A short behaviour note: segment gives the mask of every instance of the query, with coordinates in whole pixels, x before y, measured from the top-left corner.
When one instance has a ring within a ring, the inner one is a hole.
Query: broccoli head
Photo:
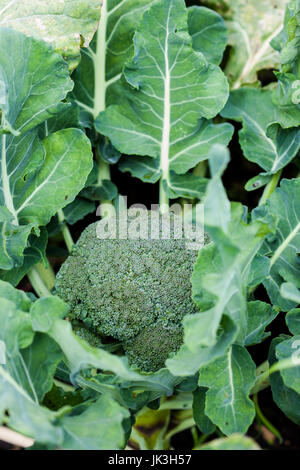
[[[109,238],[110,234],[105,239],[97,238],[97,222],[87,227],[74,247],[72,252],[62,266],[57,276],[56,293],[70,305],[70,320],[81,325],[100,337],[111,337],[123,343],[125,352],[131,364],[135,364],[145,371],[152,371],[161,368],[170,352],[176,351],[183,341],[182,319],[186,315],[198,311],[191,298],[191,276],[197,253],[188,248],[186,238],[178,239],[178,233],[171,222],[170,236],[166,239],[162,239],[165,216],[160,216],[157,222],[157,239],[130,239]],[[153,231],[153,219],[151,225]],[[150,217],[148,219],[150,228]]]

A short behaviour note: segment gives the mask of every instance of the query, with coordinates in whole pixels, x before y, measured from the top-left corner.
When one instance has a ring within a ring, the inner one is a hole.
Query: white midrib
[[[105,77],[106,75],[105,71],[106,67],[106,37],[108,16],[107,5],[107,0],[103,0],[101,11],[101,16],[97,34],[96,51],[94,58],[94,81],[95,79],[94,88],[95,89],[94,96],[94,103],[93,114],[95,120],[99,113],[105,110],[106,92],[106,81]]]
[[[2,149],[1,156],[1,172],[2,182],[4,197],[5,205],[10,212],[13,216],[14,218],[13,223],[18,226],[18,219],[16,211],[14,206],[13,201],[12,195],[10,189],[9,177],[7,171],[6,147],[6,134],[3,134],[1,138]]]
[[[164,107],[163,126],[161,148],[160,164],[162,173],[162,179],[168,182],[169,178],[169,156],[170,134],[170,76],[169,64],[168,49],[168,40],[169,32],[168,28],[169,22],[169,18],[168,16],[166,35],[165,46],[164,50],[165,60],[165,66],[164,89]],[[169,13],[170,16],[170,10]]]
[[[279,34],[282,29],[282,25],[280,25],[264,42],[261,47],[252,58],[249,59],[246,63],[239,78],[237,79],[232,88],[233,90],[239,88],[241,85],[243,81],[251,71],[255,65],[256,65],[266,52],[272,40]]]
[[[231,358],[232,352],[232,348],[230,348],[228,352],[228,365],[229,381],[231,392],[231,398],[230,405],[231,407],[234,420],[235,422],[235,413],[233,403],[234,405],[235,397],[234,382],[233,378],[232,367],[232,356]]]

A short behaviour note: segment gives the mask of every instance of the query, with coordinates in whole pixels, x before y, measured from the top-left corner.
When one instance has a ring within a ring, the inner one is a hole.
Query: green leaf
[[[33,226],[33,224],[29,224],[26,226],[17,226],[13,223],[14,221],[12,214],[4,207],[0,207],[0,244],[1,248],[0,255],[0,270],[10,270],[23,264],[23,252],[27,244],[27,241]]]
[[[230,209],[230,204],[221,180],[221,177],[229,162],[230,158],[229,151],[220,145],[214,145],[209,155],[209,162],[211,173],[211,180],[208,185],[204,201],[205,211],[205,222],[206,226],[215,227],[224,231],[227,232],[231,216]]]
[[[39,141],[34,131],[15,137],[3,135],[1,144],[2,158],[1,162],[3,170],[0,189],[0,204],[4,204],[10,211],[17,236],[10,242],[6,237],[11,237],[11,226],[1,233],[7,234],[4,240],[6,250],[11,242],[12,247],[22,253],[26,245],[26,236],[19,241],[17,237],[21,230],[25,231],[28,237],[30,231],[33,226],[46,225],[54,214],[74,199],[80,188],[84,186],[87,176],[92,168],[92,157],[90,144],[83,132],[78,129],[66,129],[52,134],[43,141]],[[12,267],[11,263],[6,267],[1,265],[2,269],[8,269]],[[18,257],[18,262],[17,266],[21,264],[22,256]]]
[[[57,366],[62,356],[61,352],[56,344],[49,338],[44,335],[38,335],[34,337],[34,333],[32,329],[30,315],[17,309],[15,303],[1,296],[1,307],[0,312],[1,324],[3,325],[0,336],[5,345],[6,361],[4,366],[11,376],[33,400],[37,402],[42,399],[46,392],[51,389],[53,382],[53,377]],[[5,288],[5,282],[1,284]],[[4,295],[7,296],[4,291]]]
[[[272,176],[261,173],[261,174],[258,175],[252,178],[246,183],[245,188],[248,191],[253,191],[261,188],[267,185],[272,178]]]
[[[114,97],[115,85],[120,77],[125,61],[132,56],[133,48],[132,40],[134,32],[147,8],[153,3],[153,0],[125,0],[121,1],[111,0],[105,0],[102,5],[100,22],[97,34],[94,38],[89,47],[82,49],[82,55],[80,64],[73,75],[75,84],[73,96],[83,112],[88,114],[89,119],[95,119],[99,113],[104,110],[107,105],[115,102]]]
[[[297,287],[293,284],[289,282],[288,283],[284,283],[281,285],[280,292],[281,296],[285,299],[289,300],[298,304],[300,304],[300,290],[296,288]]]
[[[15,304],[16,308],[22,310],[23,312],[27,312],[30,310],[31,302],[28,296],[22,290],[18,290],[16,289],[6,282],[0,280],[0,297],[13,302]]]
[[[178,198],[179,196],[192,199],[197,198],[199,199],[204,196],[208,180],[207,179],[193,174],[189,172],[184,175],[178,175],[173,171],[171,171],[170,174],[168,185],[169,186],[165,185],[165,190],[168,195],[170,199]]]
[[[5,96],[1,103],[2,119],[2,132],[0,145],[1,157],[0,190],[0,205],[5,207],[0,210],[1,249],[0,268],[7,270],[20,267],[23,263],[23,252],[26,247],[29,235],[34,227],[35,234],[39,235],[38,226],[47,224],[55,213],[74,199],[76,195],[84,185],[92,166],[92,156],[90,142],[80,129],[65,129],[52,134],[41,141],[39,137],[40,124],[57,113],[63,112],[68,105],[61,102],[72,87],[67,65],[58,54],[54,53],[50,45],[26,36],[19,32],[1,28],[0,33],[0,46],[3,51],[0,58],[0,75],[5,91]]]
[[[218,358],[222,357],[233,343],[237,337],[238,329],[231,319],[225,315],[220,322],[218,335],[214,339],[214,344],[208,344],[205,334],[211,328],[209,324],[209,316],[211,312],[209,310],[204,314],[193,314],[195,318],[184,321],[185,337],[185,342],[175,356],[167,359],[166,364],[172,374],[178,376],[188,376],[194,374],[202,367],[213,362]]]
[[[75,68],[80,59],[80,48],[82,44],[87,47],[95,32],[100,15],[101,0],[50,0],[46,2],[42,2],[38,0],[30,0],[25,3],[19,0],[0,0],[0,4],[1,26],[17,30],[25,34],[50,43],[56,51],[62,55],[64,59],[68,62],[70,69]]]
[[[21,266],[7,270],[0,270],[0,278],[4,281],[11,283],[13,286],[17,286],[18,284],[34,265],[42,261],[47,264],[46,254],[46,250],[48,239],[48,234],[46,228],[42,227],[40,231],[40,235],[38,237],[33,234],[30,235],[28,239],[28,245],[25,249],[22,257],[22,253],[20,253],[20,260],[23,256],[23,262]],[[14,247],[22,247],[22,243],[18,244],[14,237],[13,239]],[[13,226],[14,231],[16,226]]]
[[[96,402],[91,405],[82,413],[78,416],[65,417],[63,421],[64,437],[62,447],[66,450],[112,450],[123,449],[125,445],[123,425],[123,421],[129,417],[129,412],[115,401],[106,395],[102,395]]]
[[[275,319],[279,312],[279,310],[264,302],[258,301],[248,302],[248,324],[246,336],[244,346],[248,346],[261,343],[265,339],[271,334],[270,332],[266,333],[265,328]]]
[[[297,154],[300,147],[300,132],[297,128],[291,129],[283,129],[276,124],[271,124],[277,122],[277,109],[272,100],[272,92],[269,90],[263,90],[252,88],[242,87],[244,88],[232,92],[226,106],[222,112],[222,116],[243,123],[243,128],[239,132],[239,140],[244,154],[247,159],[258,164],[270,175],[276,173],[290,163]],[[260,109],[259,113],[256,111]]]
[[[275,350],[275,354],[278,361],[282,361],[287,360],[291,361],[291,367],[281,369],[280,374],[286,387],[294,391],[298,394],[300,394],[300,363],[299,359],[300,343],[300,335],[285,340],[281,342],[276,346]]]
[[[161,175],[161,171],[159,167],[159,162],[151,157],[141,157],[137,158],[135,157],[127,156],[122,158],[119,164],[119,168],[121,172],[129,172],[132,176],[140,179],[146,183],[155,183],[160,180]]]
[[[248,282],[248,288],[255,287],[262,283],[269,274],[270,268],[270,259],[266,256],[264,256],[259,253],[257,253],[252,262],[250,268],[250,270]]]
[[[94,184],[96,185],[89,186],[83,189],[80,194],[83,197],[88,199],[92,201],[99,201],[99,199],[103,201],[111,201],[117,197],[118,191],[116,185],[109,180],[102,180],[100,185]]]
[[[95,203],[92,202],[80,197],[77,197],[71,204],[67,205],[64,209],[64,214],[65,218],[68,223],[68,224],[72,225],[78,221],[84,219],[85,216],[95,211]]]
[[[278,111],[277,122],[284,128],[299,127],[300,123],[300,95],[299,91],[300,87],[300,82],[296,75],[289,73],[285,73],[281,72],[276,74],[278,81],[278,85],[277,90],[274,91],[273,96],[273,101],[276,106]],[[299,30],[300,33],[300,27]]]
[[[300,286],[300,266],[299,262],[300,242],[300,205],[299,201],[300,187],[300,179],[294,179],[290,180],[282,180],[280,187],[275,190],[264,206],[254,211],[254,218],[260,217],[260,215],[271,217],[278,221],[276,233],[268,237],[260,253],[270,258],[270,271],[263,283],[273,304],[280,306],[283,311],[287,311],[296,306],[297,303],[283,298],[280,293],[281,285],[286,282],[294,284],[298,289]]]
[[[30,397],[17,381],[13,379],[7,371],[0,365],[0,393],[1,397],[0,408],[0,422],[5,424],[9,427],[27,436],[37,439],[37,441],[48,445],[61,443],[63,438],[63,433],[61,429],[54,426],[55,415],[49,410],[41,406]]]
[[[212,422],[218,426],[224,434],[228,435],[235,432],[246,433],[254,418],[255,414],[254,405],[249,397],[249,393],[255,382],[255,365],[246,349],[237,345],[233,345],[225,356],[200,370],[199,379],[199,385],[210,388],[206,394],[205,414],[210,418]]]
[[[259,445],[252,439],[236,433],[226,438],[216,439],[200,447],[199,450],[221,450],[226,451],[230,450],[243,451],[256,450],[260,450]]]
[[[196,391],[193,392],[193,416],[196,424],[199,429],[202,433],[207,435],[212,434],[215,430],[215,426],[205,414],[205,397],[207,389],[202,387],[198,387]]]
[[[171,373],[176,375],[193,374],[201,367],[224,355],[232,343],[237,340],[243,344],[247,330],[247,307],[246,290],[250,273],[251,261],[260,249],[268,229],[261,223],[247,224],[244,220],[245,216],[243,206],[236,204],[230,205],[221,182],[221,177],[228,161],[228,153],[221,147],[217,146],[212,149],[209,159],[212,177],[208,184],[204,200],[205,216],[205,229],[213,241],[200,250],[194,269],[192,280],[192,293],[195,303],[199,306],[200,312],[192,315],[186,315],[183,321],[184,329],[184,344],[173,358],[168,359],[166,363]]]
[[[223,108],[228,96],[228,85],[223,73],[216,65],[208,63],[204,55],[193,51],[191,38],[188,33],[187,20],[187,11],[183,0],[172,0],[167,3],[160,0],[145,13],[135,35],[135,57],[125,65],[121,88],[123,97],[121,104],[111,106],[97,117],[95,124],[97,130],[111,139],[113,145],[121,152],[127,154],[153,157],[158,161],[163,180],[171,187],[170,174],[172,170],[181,175],[206,158],[208,149],[215,143],[228,143],[232,134],[232,127],[227,124],[214,125],[206,122],[202,118],[211,119]]]
[[[289,311],[286,316],[286,322],[289,329],[293,335],[300,335],[300,309],[298,308],[296,308]]]
[[[291,0],[287,6],[287,12],[285,22],[286,37],[286,41],[282,48],[280,58],[282,67],[284,72],[290,72],[294,73],[298,67],[298,59],[300,50],[299,35],[300,30],[299,21],[299,15],[300,11],[299,2],[294,0]]]
[[[50,134],[62,129],[70,128],[79,127],[79,108],[73,100],[67,100],[67,106],[60,112],[41,124],[40,128],[39,137],[44,138]]]
[[[49,45],[16,31],[0,28],[0,47],[2,52],[0,59],[0,84],[5,93],[1,101],[2,121],[1,125],[4,132],[11,132],[15,134],[24,133],[59,112],[65,109],[68,105],[61,102],[72,88],[72,82],[69,77],[67,65],[58,54],[55,54]]]
[[[205,7],[199,7],[195,5],[188,9],[188,23],[189,33],[192,37],[193,41],[193,49],[204,54],[208,61],[217,65],[221,62],[228,38],[226,25],[222,17],[217,13]]]
[[[300,395],[290,388],[286,386],[281,376],[281,372],[275,372],[270,375],[270,381],[272,392],[273,398],[278,407],[285,413],[287,417],[300,426]],[[271,367],[277,360],[275,354],[275,350],[280,343],[285,341],[286,336],[280,336],[282,337],[276,338],[272,341],[269,353],[269,357],[268,359]]]
[[[43,334],[36,334],[31,345],[22,351],[22,356],[26,369],[34,388],[36,396],[41,403],[45,395],[53,386],[53,378],[57,367],[62,358],[62,354],[58,345],[50,338]]]
[[[299,14],[300,12],[299,3],[295,1],[291,1],[287,4],[283,31],[272,43],[273,47],[280,51],[280,61],[281,63],[280,72],[274,74],[278,79],[278,86],[273,95],[273,99],[278,109],[278,117],[277,121],[283,128],[298,127],[300,123],[299,89],[300,85],[299,76],[299,68],[298,61],[300,50],[300,43],[299,39],[300,35]]]
[[[231,47],[230,55],[226,68],[226,73],[233,89],[237,89],[242,85],[246,83],[252,83],[257,81],[257,74],[260,70],[277,68],[279,64],[279,53],[272,48],[271,42],[278,34],[282,30],[286,0],[261,0],[259,3],[255,0],[247,0],[247,2],[241,1],[236,1],[226,2],[232,10],[226,15],[229,20],[226,24],[228,29],[229,37],[228,41]]]

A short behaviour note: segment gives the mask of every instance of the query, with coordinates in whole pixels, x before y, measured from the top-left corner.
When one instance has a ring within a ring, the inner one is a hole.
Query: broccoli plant
[[[0,440],[35,449],[182,450],[285,449],[288,441],[293,448],[300,448],[294,436],[300,424],[300,308],[300,164],[299,65],[300,9],[299,0],[202,0],[57,0],[0,1]],[[127,212],[124,196],[131,206]]]

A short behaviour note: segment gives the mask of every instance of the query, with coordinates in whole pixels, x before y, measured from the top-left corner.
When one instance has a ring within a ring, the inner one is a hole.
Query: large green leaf
[[[300,132],[298,128],[287,129],[283,129],[276,124],[278,111],[272,100],[272,92],[269,90],[262,90],[253,88],[243,87],[242,89],[233,91],[226,106],[222,112],[222,116],[243,123],[243,128],[239,132],[239,140],[245,157],[249,160],[256,163],[261,167],[269,174],[274,174],[286,166],[298,153],[300,146]]]
[[[84,133],[78,129],[64,129],[50,135],[41,141],[39,134],[39,124],[65,109],[68,105],[61,102],[72,87],[67,65],[58,54],[54,53],[51,46],[41,41],[28,37],[17,31],[0,29],[0,45],[2,52],[0,59],[0,80],[5,93],[1,102],[2,122],[0,147],[1,157],[0,190],[0,203],[2,207],[0,212],[1,242],[0,268],[6,270],[20,267],[23,263],[23,252],[27,244],[27,240],[32,229],[47,224],[52,216],[60,209],[72,201],[83,186],[92,167],[91,145]]]
[[[92,115],[94,119],[98,116],[99,112],[103,111],[109,103],[113,102],[112,85],[117,82],[120,78],[123,66],[126,60],[131,57],[133,50],[133,45],[132,40],[134,32],[144,12],[154,0],[102,0],[101,17],[97,34],[88,48],[83,48],[81,61],[79,66],[73,75],[75,84],[73,95],[76,101],[80,106],[82,110]]]
[[[280,291],[281,285],[285,282],[289,282],[300,288],[300,265],[299,261],[300,243],[300,179],[295,179],[291,180],[282,180],[280,187],[271,196],[265,205],[254,211],[254,217],[267,216],[279,221],[275,235],[270,235],[262,249],[262,253],[270,258],[270,271],[263,283],[273,304],[280,306],[282,310],[286,311],[298,305],[297,303],[285,299],[281,296]]]
[[[158,160],[163,181],[172,188],[171,170],[181,175],[193,167],[204,158],[202,147],[209,141],[210,145],[217,142],[227,144],[232,134],[232,128],[229,124],[205,125],[202,118],[211,119],[223,108],[228,96],[228,84],[222,72],[216,65],[208,63],[204,55],[192,50],[192,38],[188,35],[187,11],[183,0],[171,0],[167,3],[160,0],[145,13],[134,37],[135,55],[131,61],[126,63],[122,83],[122,103],[108,108],[98,116],[95,124],[98,131],[110,138],[114,146],[122,153],[153,157]],[[182,195],[180,189],[177,194]]]
[[[230,56],[226,67],[226,73],[233,89],[237,89],[243,84],[257,81],[257,74],[260,70],[265,69],[276,68],[279,64],[279,53],[272,48],[271,43],[272,39],[276,37],[282,29],[285,9],[288,0],[262,0],[258,2],[255,0],[233,0],[227,2],[231,10],[225,15],[228,19],[227,24],[229,35],[229,43],[231,46]]]
[[[83,41],[84,46],[87,47],[95,32],[100,16],[101,0],[51,0],[44,2],[37,0],[29,0],[25,2],[21,0],[0,0],[0,14],[1,18],[0,27],[6,27],[20,31],[25,34],[49,42],[54,48],[58,52],[67,60],[71,69],[77,65],[80,59],[80,47]]]
[[[67,65],[58,54],[53,53],[52,48],[46,43],[34,39],[16,31],[0,28],[0,46],[1,50],[0,65],[1,115],[2,115],[1,132],[11,132],[15,135],[23,133],[44,121],[60,111],[64,110],[67,105],[61,102],[72,88],[72,82],[69,77]]]
[[[220,179],[229,159],[227,150],[219,146],[214,146],[209,156],[209,161],[212,178],[207,185],[206,195],[204,199],[205,217],[205,230],[210,236],[213,242],[201,249],[196,262],[192,279],[192,290],[194,301],[199,307],[200,313],[185,316],[183,321],[184,327],[184,344],[175,356],[167,360],[166,364],[173,374],[195,373],[199,368],[224,355],[232,343],[237,340],[243,344],[247,333],[248,324],[247,311],[247,288],[251,262],[262,245],[265,234],[265,228],[261,223],[247,224],[244,220],[244,211],[241,205],[230,205],[226,194]]]

